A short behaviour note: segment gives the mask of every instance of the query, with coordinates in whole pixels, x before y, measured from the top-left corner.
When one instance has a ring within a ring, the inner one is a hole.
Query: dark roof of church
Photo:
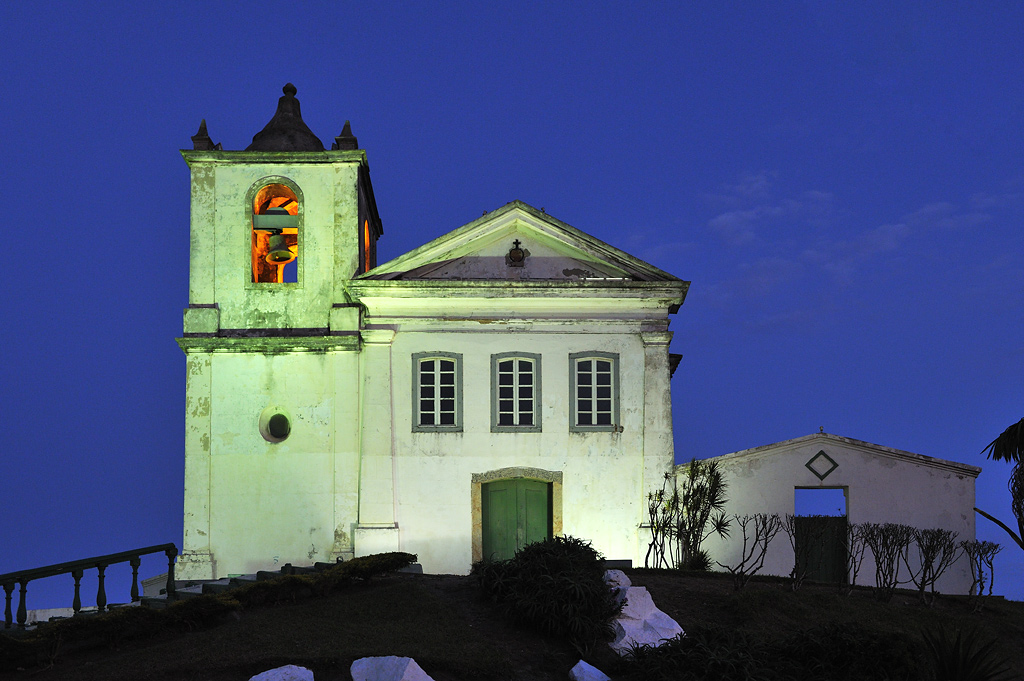
[[[295,96],[297,88],[289,82],[283,89],[284,96],[280,97],[276,113],[264,128],[254,136],[252,142],[244,151],[324,151],[324,145],[302,120],[299,102]]]

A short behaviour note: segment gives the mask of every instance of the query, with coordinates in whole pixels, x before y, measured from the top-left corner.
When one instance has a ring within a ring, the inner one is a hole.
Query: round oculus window
[[[269,442],[274,443],[278,443],[283,441],[289,437],[291,430],[291,415],[284,409],[277,406],[270,406],[263,410],[259,419],[259,430],[262,437]]]

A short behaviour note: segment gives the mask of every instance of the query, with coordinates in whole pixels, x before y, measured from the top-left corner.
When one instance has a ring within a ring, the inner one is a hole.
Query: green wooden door
[[[511,479],[482,484],[482,533],[483,555],[486,560],[503,560],[513,557],[515,552],[528,544],[550,538],[551,528],[550,484],[528,479]]]
[[[843,516],[797,516],[796,521],[797,558],[807,562],[805,566],[807,579],[824,582],[847,583],[847,518]]]

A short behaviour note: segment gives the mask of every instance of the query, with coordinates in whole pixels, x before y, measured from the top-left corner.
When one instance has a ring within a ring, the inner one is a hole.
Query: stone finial
[[[350,123],[347,119],[340,135],[335,137],[335,141],[332,146],[332,150],[354,150],[359,148],[357,139],[352,133]]]
[[[283,95],[279,100],[276,113],[264,128],[253,137],[253,142],[244,150],[249,151],[324,151],[323,143],[319,140],[302,120],[299,102],[296,98],[297,89],[291,82],[282,87]]]
[[[206,120],[202,119],[197,133],[191,137],[194,150],[221,150],[221,144],[214,144],[208,134]]]

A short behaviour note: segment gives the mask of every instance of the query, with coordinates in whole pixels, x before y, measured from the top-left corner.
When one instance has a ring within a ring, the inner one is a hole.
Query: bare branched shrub
[[[986,577],[988,581],[988,595],[991,595],[994,583],[994,558],[1002,550],[1002,546],[993,542],[974,540],[970,541],[961,541],[960,546],[969,560],[972,573],[972,584],[968,594],[974,598],[974,610],[980,610],[985,592]]]
[[[801,523],[800,516],[786,514],[782,520],[782,530],[786,533],[794,554],[794,567],[790,574],[792,591],[797,591],[802,585],[808,573],[816,571],[820,568],[820,555],[816,564],[812,564],[811,557],[814,547],[822,541],[824,536],[824,526],[819,523],[807,523],[808,529],[802,541],[797,540],[798,527]],[[820,518],[824,516],[818,515],[802,516],[808,518]]]
[[[913,542],[916,547],[919,560],[919,568],[915,571],[910,565],[907,554],[904,555],[904,563],[910,573],[910,579],[918,588],[921,601],[932,606],[935,596],[935,584],[944,572],[954,563],[960,552],[956,541],[958,532],[942,529],[913,529]]]
[[[754,574],[763,568],[769,544],[782,528],[782,522],[778,514],[755,513],[742,516],[734,515],[733,518],[740,528],[743,540],[740,562],[733,566],[717,563],[722,567],[732,573],[736,590],[742,589]]]
[[[648,494],[648,515],[651,538],[645,558],[645,567],[679,567],[692,568],[702,564],[706,570],[707,559],[702,557],[701,544],[713,534],[728,538],[730,523],[722,510],[727,502],[725,494],[727,486],[716,461],[693,460],[677,475],[666,474],[661,490]]]
[[[672,518],[678,507],[678,494],[674,485],[670,492],[666,489],[672,478],[671,474],[665,473],[662,489],[648,494],[648,528],[651,534],[651,538],[645,555],[644,568],[666,568],[670,567],[666,553],[671,538]]]
[[[900,583],[899,578],[900,563],[906,561],[906,554],[913,538],[914,528],[906,525],[894,523],[865,523],[864,540],[874,556],[876,571],[876,597],[885,603],[891,599]]]
[[[859,523],[849,523],[847,527],[846,540],[846,548],[848,583],[841,587],[846,596],[853,592],[867,548],[866,537],[867,524]]]

